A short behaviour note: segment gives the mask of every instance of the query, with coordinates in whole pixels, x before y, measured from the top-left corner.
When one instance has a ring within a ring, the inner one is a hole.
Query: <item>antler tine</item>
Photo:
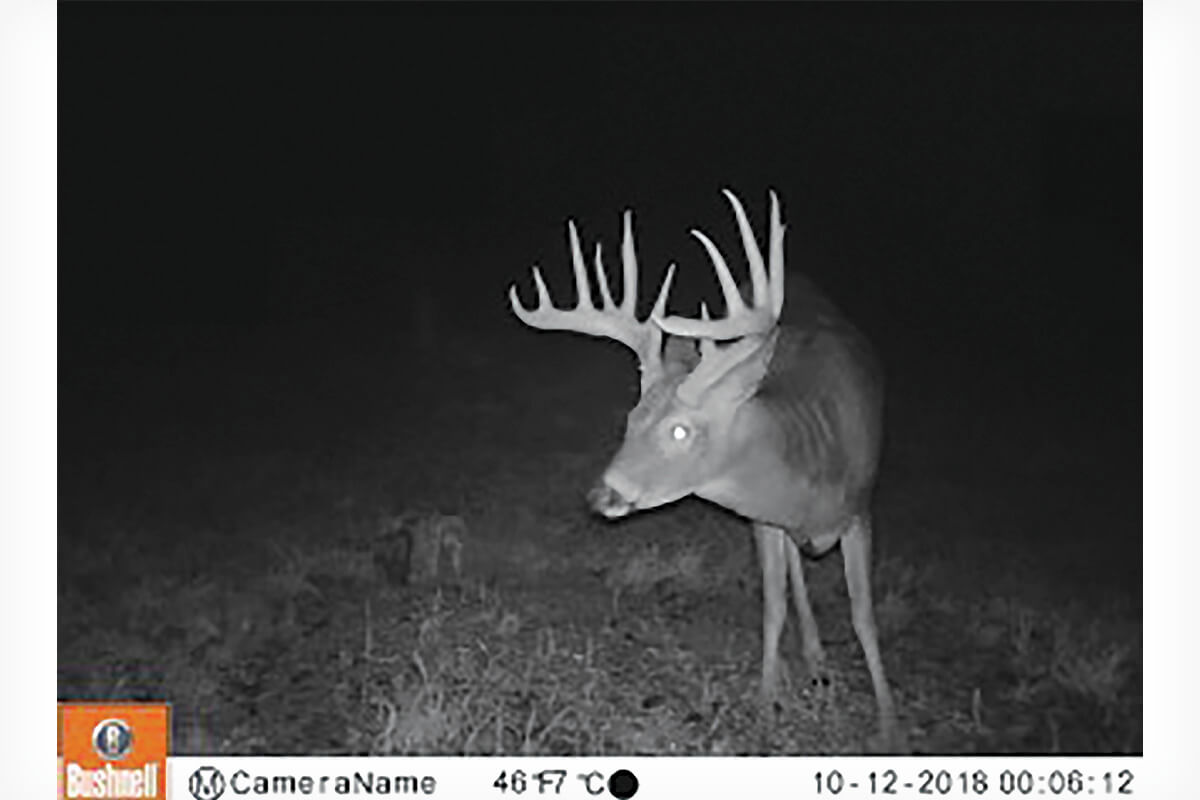
[[[741,236],[749,268],[753,294],[753,304],[757,309],[767,305],[769,294],[768,279],[761,251],[759,247],[743,206],[737,197],[727,188],[723,192],[733,209]]]
[[[621,305],[621,311],[631,316],[636,314],[638,290],[638,266],[634,247],[632,227],[632,211],[627,209],[623,216],[622,260],[623,270],[623,297]]]
[[[613,303],[612,296],[606,273],[603,267],[600,242],[596,242],[595,259],[595,270],[604,309],[617,308],[625,316],[636,317],[639,279],[638,266],[634,246],[632,228],[632,210],[625,210],[623,217],[623,234],[621,251],[622,269],[622,299],[619,306]]]
[[[743,313],[746,309],[743,299],[729,268],[718,248],[703,232],[697,229],[689,231],[705,247],[713,263],[722,291],[726,305],[727,315],[732,316]]]
[[[509,298],[511,307],[516,316],[528,325],[534,325],[533,319],[535,314],[538,310],[552,306],[547,288],[538,266],[534,265],[531,269],[538,297],[538,304],[537,309],[533,310],[526,309],[520,299],[516,284],[511,284],[509,290]]]
[[[662,319],[665,310],[670,288],[675,274],[676,265],[673,262],[669,264],[654,306],[651,313],[651,318],[657,320]]]
[[[770,296],[773,315],[777,320],[781,314],[785,296],[785,276],[783,242],[785,230],[785,226],[781,221],[780,203],[777,193],[771,188],[770,193],[771,202],[769,244],[769,282]]]
[[[643,380],[652,380],[655,376],[655,371],[662,366],[660,356],[664,332],[658,322],[664,315],[669,294],[675,271],[675,263],[670,263],[661,285],[654,305],[644,325],[647,344],[646,348],[655,360],[642,360],[642,366]]]
[[[716,343],[710,338],[699,338],[699,349],[702,359],[716,352],[717,348]],[[701,300],[700,309],[701,320],[705,322],[710,321],[710,315],[705,302]]]
[[[587,277],[576,227],[573,220],[568,219],[568,235],[571,252],[573,269],[577,293],[577,309],[595,309],[592,300],[590,287]]]
[[[598,240],[595,248],[594,263],[594,267],[601,296],[602,307],[606,310],[612,309],[614,306],[609,285],[602,261],[602,248],[601,244]]]

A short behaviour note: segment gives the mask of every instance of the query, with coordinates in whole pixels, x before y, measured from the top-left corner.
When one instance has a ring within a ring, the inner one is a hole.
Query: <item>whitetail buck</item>
[[[873,683],[883,747],[903,748],[877,638],[870,583],[871,499],[881,440],[882,376],[868,342],[808,280],[794,277],[788,318],[780,320],[784,302],[783,226],[777,196],[772,192],[767,266],[740,201],[727,190],[749,265],[749,306],[717,247],[699,229],[691,232],[708,251],[724,294],[726,316],[712,321],[702,304],[700,320],[664,315],[675,265],[670,265],[649,317],[639,322],[636,314],[638,279],[630,212],[625,212],[622,251],[624,293],[620,305],[614,303],[597,245],[594,268],[602,303],[595,306],[574,223],[567,222],[578,301],[574,310],[555,309],[537,266],[532,271],[538,295],[537,309],[524,308],[513,285],[509,294],[513,311],[524,323],[539,329],[572,331],[615,339],[635,351],[641,364],[641,398],[629,415],[624,442],[589,497],[593,508],[610,519],[665,504],[693,494],[732,510],[752,521],[763,577],[762,690],[765,698],[774,698],[780,683],[779,641],[787,613],[787,585],[790,576],[807,665],[812,676],[822,676],[824,653],[805,585],[798,542],[812,555],[824,554],[840,541],[853,621]]]

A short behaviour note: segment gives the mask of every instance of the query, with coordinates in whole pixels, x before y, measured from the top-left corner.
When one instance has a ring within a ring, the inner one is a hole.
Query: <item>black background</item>
[[[906,359],[947,351],[1024,371],[1035,366],[1100,403],[1135,386],[1140,340],[1131,294],[1140,274],[1140,13],[1137,5],[534,5],[66,5],[61,7],[61,360],[65,371],[99,331],[120,331],[123,354],[161,343],[163,333],[203,325],[207,338],[233,342],[275,322],[393,324],[420,287],[433,292],[442,319],[461,332],[511,327],[503,292],[534,261],[548,265],[552,286],[565,261],[564,217],[578,218],[588,236],[616,243],[620,210],[634,207],[648,282],[669,259],[688,265],[680,297],[712,284],[700,250],[685,232],[694,225],[724,236],[730,219],[718,189],[731,186],[761,220],[768,186],[781,192],[789,228],[789,264],[811,272],[869,333]]]

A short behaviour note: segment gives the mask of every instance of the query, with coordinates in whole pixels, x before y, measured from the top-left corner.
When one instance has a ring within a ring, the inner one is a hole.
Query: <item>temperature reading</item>
[[[515,794],[523,794],[527,788],[527,782],[526,773],[522,770],[514,770],[511,774],[503,770],[493,783],[493,787],[504,793],[511,791]]]
[[[521,795],[532,789],[538,794],[560,794],[566,775],[566,770],[558,769],[550,769],[533,772],[527,772],[523,770],[502,771],[493,783],[493,787],[497,789],[502,793],[511,793],[517,795]]]

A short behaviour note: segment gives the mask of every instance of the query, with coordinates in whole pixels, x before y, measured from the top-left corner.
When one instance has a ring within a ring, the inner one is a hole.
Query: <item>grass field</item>
[[[875,721],[869,679],[852,629],[838,552],[805,565],[835,680],[816,688],[804,677],[794,622],[784,633],[792,680],[784,701],[764,709],[756,701],[760,648],[760,584],[747,523],[693,499],[613,524],[588,514],[583,497],[619,441],[624,414],[636,399],[635,373],[626,354],[615,346],[524,331],[515,323],[505,335],[443,341],[436,352],[409,353],[383,336],[336,336],[337,346],[300,331],[277,332],[182,361],[172,353],[203,351],[203,340],[160,342],[155,355],[113,364],[121,343],[96,345],[111,357],[64,374],[60,393],[59,696],[63,699],[166,699],[174,704],[175,750],[182,753],[369,754],[784,754],[861,752]],[[1129,459],[1128,433],[1137,422],[1094,420],[1079,403],[1027,382],[938,380],[942,366],[932,357],[917,370],[890,365],[888,440],[876,502],[876,602],[884,655],[910,745],[921,753],[1140,752],[1142,744],[1140,461]]]

